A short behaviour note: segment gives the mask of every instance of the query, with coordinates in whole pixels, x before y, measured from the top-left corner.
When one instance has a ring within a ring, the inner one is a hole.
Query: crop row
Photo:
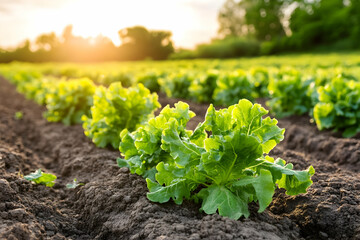
[[[294,171],[291,163],[287,164],[283,159],[274,159],[267,154],[284,138],[284,129],[278,128],[276,120],[269,117],[263,118],[268,112],[264,108],[245,99],[241,100],[236,104],[218,111],[210,104],[204,121],[193,131],[185,129],[187,122],[195,115],[186,103],[179,102],[172,108],[165,106],[157,117],[153,112],[160,107],[156,93],[152,93],[141,84],[127,88],[123,87],[120,82],[112,83],[108,88],[97,86],[88,79],[61,80],[50,78],[43,80],[29,74],[14,74],[14,76],[7,76],[23,94],[41,104],[46,104],[47,110],[45,117],[50,121],[61,121],[66,124],[83,122],[84,133],[98,146],[104,147],[109,145],[120,150],[123,157],[117,160],[119,167],[128,167],[132,173],[140,175],[146,179],[149,192],[147,196],[150,201],[163,203],[171,200],[180,205],[184,199],[201,202],[201,210],[208,214],[217,212],[221,215],[235,219],[249,216],[248,203],[258,201],[260,213],[271,203],[276,187],[285,189],[288,195],[303,194],[312,183],[311,178],[315,171],[311,166],[305,171]],[[41,169],[30,177],[42,176]]]
[[[145,69],[137,69],[138,71],[132,78],[130,73],[120,72],[113,72],[106,75],[100,72],[84,71],[80,73],[73,68],[66,68],[59,72],[44,69],[40,72],[27,69],[15,71],[11,68],[1,70],[2,74],[15,82],[19,79],[32,78],[31,85],[26,81],[17,84],[19,91],[24,93],[28,98],[35,99],[39,104],[44,104],[47,85],[53,85],[59,80],[51,75],[63,74],[67,77],[72,76],[90,77],[97,84],[106,86],[114,82],[121,82],[123,87],[129,87],[141,83],[152,92],[164,92],[169,97],[188,99],[197,102],[212,103],[219,106],[229,106],[237,103],[239,99],[245,98],[251,101],[257,98],[265,98],[272,114],[279,118],[294,115],[308,114],[314,121],[319,129],[330,129],[343,132],[343,137],[351,137],[360,131],[360,82],[356,74],[348,69],[332,68],[309,70],[308,68],[298,69],[291,67],[274,68],[254,67],[246,71],[242,70],[233,71],[216,69],[203,70],[203,66],[199,69],[188,64],[177,69],[169,63],[164,67],[153,70]],[[69,125],[73,120],[66,120]],[[357,69],[355,66],[349,69]]]

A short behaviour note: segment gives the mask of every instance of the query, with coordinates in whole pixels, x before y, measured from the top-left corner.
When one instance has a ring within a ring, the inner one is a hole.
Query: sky
[[[225,0],[0,0],[0,27],[1,31],[0,40],[0,47],[5,48],[14,47],[18,45],[26,39],[34,40],[39,34],[55,32],[59,37],[67,25],[73,25],[73,34],[77,36],[90,37],[94,37],[99,34],[109,37],[117,46],[121,43],[118,35],[118,31],[123,28],[141,25],[151,30],[167,30],[173,33],[172,37],[175,47],[192,48],[197,44],[207,42],[216,36],[218,27],[217,16],[219,10]]]

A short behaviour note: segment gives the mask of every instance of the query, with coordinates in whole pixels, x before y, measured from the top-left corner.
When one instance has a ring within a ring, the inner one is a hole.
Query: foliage
[[[142,84],[152,92],[159,92],[160,90],[160,86],[158,82],[158,79],[164,76],[162,75],[164,74],[158,74],[155,72],[150,72],[140,75],[137,76],[136,82]]]
[[[189,88],[193,80],[193,76],[189,73],[185,72],[178,72],[180,73],[176,73],[170,74],[162,78],[158,79],[161,89],[162,92],[165,92],[168,97],[179,98],[189,98]]]
[[[319,95],[317,88],[331,82],[333,78],[341,77],[345,81],[352,80],[356,82],[360,79],[360,70],[358,52],[353,53],[292,55],[288,56],[267,57],[248,59],[218,60],[203,60],[156,62],[125,63],[87,64],[68,64],[52,63],[40,64],[16,63],[0,65],[0,74],[16,85],[17,89],[29,98],[34,100],[41,104],[45,104],[47,92],[56,91],[57,82],[62,82],[61,78],[64,73],[67,78],[72,77],[78,78],[84,76],[94,79],[97,84],[101,83],[101,78],[117,81],[121,79],[113,76],[129,76],[129,79],[135,79],[156,87],[157,83],[162,85],[162,90],[168,89],[167,92],[171,97],[173,88],[177,97],[190,99],[194,101],[203,102],[207,101],[225,105],[224,101],[217,94],[224,92],[222,97],[229,102],[227,105],[234,103],[239,99],[238,92],[247,98],[268,97],[267,87],[271,90],[273,95],[269,97],[276,99],[269,101],[274,104],[273,109],[277,109],[281,116],[308,113],[312,116],[313,108],[319,100]],[[242,78],[247,78],[244,82],[244,87],[240,87],[239,80],[229,79],[233,75],[238,75]],[[179,78],[177,84],[171,83],[171,78]],[[239,70],[240,74],[232,69],[244,69],[244,71]],[[156,77],[168,79],[164,80],[157,81]],[[164,84],[170,85],[166,88]],[[272,88],[277,89],[272,92]]]
[[[260,51],[260,42],[254,39],[250,38],[249,39],[234,37],[227,37],[223,39],[214,39],[209,43],[200,44],[196,46],[195,50],[181,50],[175,53],[170,56],[171,59],[182,59],[205,58],[232,58],[248,56],[255,56],[259,55]]]
[[[102,75],[98,80],[97,78],[97,82],[105,86],[109,86],[111,83],[116,82],[121,82],[122,86],[127,87],[129,87],[133,85],[133,81],[131,77],[127,74],[122,72],[118,73],[113,73],[105,75]]]
[[[231,58],[245,56],[256,56],[259,54],[260,46],[259,42],[255,40],[249,39],[237,38],[229,37],[224,39],[214,39],[211,43],[198,45],[195,50],[198,58]]]
[[[28,70],[28,71],[19,70],[17,71],[3,71],[2,74],[12,82],[17,87],[17,91],[25,95],[26,98],[34,101],[41,105],[45,105],[46,101],[46,95],[54,82],[54,79],[49,77],[45,78],[42,76],[44,75],[37,71],[32,71]]]
[[[74,189],[78,187],[79,186],[81,186],[85,184],[83,183],[78,183],[76,178],[75,178],[72,183],[70,183],[66,184],[66,188],[70,189]]]
[[[119,46],[115,46],[111,39],[107,37],[99,35],[93,38],[86,38],[74,35],[72,25],[65,26],[62,36],[57,35],[53,32],[49,33],[44,33],[38,36],[35,41],[26,40],[22,43],[18,45],[16,49],[0,50],[0,62],[6,63],[14,61],[37,62],[96,62],[113,61],[140,60],[149,58],[157,60],[166,59],[174,50],[173,44],[171,39],[172,33],[168,31],[154,30],[149,30],[140,26],[122,29],[118,32],[123,43]]]
[[[218,19],[219,25],[219,35],[222,37],[230,36],[245,37],[249,38],[253,37],[262,42],[261,47],[261,54],[272,54],[289,51],[309,51],[309,49],[315,49],[329,52],[329,49],[338,51],[359,48],[358,41],[360,34],[360,4],[358,0],[351,0],[347,1],[339,0],[319,0],[315,1],[301,0],[243,0],[239,1],[231,0],[227,0],[219,11]]]
[[[17,112],[16,112],[14,116],[16,120],[21,120],[23,117],[23,112],[19,111]]]
[[[236,37],[252,36],[261,41],[274,39],[280,37],[285,36],[284,28],[281,22],[283,16],[281,11],[286,1],[282,0],[274,0],[270,1],[264,0],[241,0],[243,1],[226,0],[219,12],[218,18],[219,24],[219,34],[226,36],[238,36]]]
[[[46,94],[46,105],[47,111],[45,114],[46,119],[51,122],[60,122],[60,121],[66,125],[81,123],[81,116],[90,114],[90,108],[92,105],[92,97],[95,91],[95,87],[94,83],[90,80],[86,78],[81,79],[63,80],[59,81],[56,85],[51,88],[48,94]]]
[[[255,97],[269,97],[269,92],[268,88],[270,75],[269,77],[269,71],[267,68],[261,67],[254,67],[250,69],[249,75],[250,81],[254,86],[254,93]]]
[[[119,158],[117,161],[120,167],[129,167],[131,172],[154,180],[156,171],[155,168],[160,161],[171,161],[171,156],[162,147],[162,134],[164,130],[168,128],[173,122],[177,122],[177,128],[173,130],[176,131],[182,136],[189,136],[190,132],[185,129],[188,121],[196,115],[193,112],[189,111],[189,106],[185,103],[180,102],[176,103],[174,108],[170,108],[169,105],[163,108],[158,116],[149,120],[149,121],[132,133],[126,129],[121,132],[121,137],[120,150],[125,158],[123,159]]]
[[[123,43],[120,48],[123,52],[127,59],[132,60],[140,60],[144,59],[149,58],[156,60],[166,59],[170,54],[174,51],[173,44],[170,38],[173,33],[166,31],[150,31],[145,28],[146,27],[138,26],[123,29],[119,31],[119,35]]]
[[[54,181],[55,181],[57,177],[55,175],[47,173],[42,172],[41,168],[35,171],[35,172],[28,175],[24,176],[24,179],[34,182],[36,184],[40,184],[44,185],[48,187],[52,187],[55,183]]]
[[[41,105],[46,105],[46,99],[47,93],[48,95],[55,84],[56,86],[56,80],[55,80],[51,78],[35,78],[30,81],[21,83],[17,85],[17,90],[25,95],[26,98],[29,99],[33,100],[37,103]]]
[[[337,0],[322,0],[320,1],[299,1],[296,9],[292,13],[290,19],[290,27],[293,34],[290,38],[293,45],[301,49],[308,49],[312,46],[327,45],[343,42],[342,49],[348,49],[354,47],[357,42],[356,33],[358,24],[360,23],[360,18],[358,16],[360,12],[360,8],[356,7],[358,1],[354,0],[350,1],[350,4],[346,4],[345,1]]]
[[[123,88],[120,82],[116,82],[111,84],[108,89],[101,87],[98,88],[94,96],[94,102],[91,108],[91,115],[86,115],[81,119],[84,121],[83,126],[85,131],[85,135],[92,139],[95,144],[100,147],[105,147],[110,144],[115,149],[119,148],[120,138],[120,132],[124,129],[128,129],[129,131],[133,131],[142,124],[152,117],[155,110],[161,106],[157,101],[158,97],[156,93],[150,94],[150,91],[141,84],[128,88]]]
[[[292,164],[287,164],[281,159],[275,160],[269,156],[265,156],[283,137],[284,130],[276,126],[277,121],[271,118],[261,119],[268,112],[258,104],[253,105],[247,100],[240,100],[239,103],[228,108],[217,111],[210,105],[207,113],[205,122],[200,124],[191,136],[181,136],[176,130],[179,124],[174,120],[162,133],[162,148],[170,153],[173,162],[160,162],[157,166],[156,182],[147,178],[148,187],[150,191],[147,196],[151,201],[163,203],[173,199],[175,203],[181,204],[184,199],[202,200],[201,210],[208,214],[212,214],[218,211],[220,215],[235,219],[249,216],[248,203],[254,201],[259,201],[259,212],[263,211],[271,203],[276,184],[279,188],[285,188],[288,194],[293,195],[306,192],[307,188],[312,184],[310,177],[315,173],[312,167],[305,171],[292,171]],[[209,137],[205,131],[212,132]],[[194,138],[198,140],[195,142],[190,140]]]
[[[245,22],[244,16],[245,12],[244,9],[240,7],[237,1],[233,0],[226,0],[223,5],[219,11],[218,16],[219,27],[218,31],[219,35],[224,36],[232,36],[230,37],[242,36],[246,35],[248,29],[244,28]]]
[[[270,82],[268,88],[272,99],[267,102],[272,112],[279,118],[288,116],[293,115],[301,115],[310,112],[313,106],[312,101],[311,90],[314,86],[312,79],[307,80],[303,80],[301,75],[298,71],[290,69],[280,71],[274,76],[270,78]]]
[[[247,75],[245,71],[241,70],[237,70],[237,71],[222,75],[218,78],[217,82],[217,86],[214,92],[214,100],[215,104],[224,106],[228,106],[236,103],[242,98],[246,98],[253,101],[254,95],[253,91],[254,87],[253,84],[249,80]]]
[[[341,76],[334,79],[323,87],[321,86],[317,89],[319,96],[319,102],[315,105],[314,112],[314,118],[317,126],[320,130],[325,129],[333,129],[336,131],[343,131],[343,137],[349,137],[353,136],[360,131],[360,83],[353,80],[347,80]]]
[[[286,189],[288,194],[293,195],[305,192],[312,182],[310,178],[315,172],[312,167],[305,171],[292,171],[292,164],[287,164],[281,159],[275,160],[267,155],[283,138],[284,130],[277,127],[277,120],[268,118],[261,119],[268,112],[258,104],[254,104],[244,99],[237,104],[217,112],[211,104],[206,115],[205,122],[199,124],[194,132],[185,129],[186,124],[193,114],[189,109],[187,104],[180,102],[173,108],[166,107],[158,117],[152,119],[145,125],[134,132],[123,131],[120,151],[125,155],[125,159],[117,159],[120,167],[128,166],[132,172],[147,177],[147,184],[150,191],[147,196],[151,201],[163,203],[172,199],[179,205],[186,199],[202,200],[202,205],[201,209],[208,214],[212,214],[218,211],[220,215],[236,219],[249,216],[248,203],[254,201],[259,201],[259,212],[264,211],[271,201],[276,186]]]
[[[24,83],[33,81],[35,79],[39,79],[43,77],[43,76],[39,71],[29,70],[20,70],[15,68],[17,67],[13,67],[17,70],[16,71],[12,71],[2,72],[3,76],[7,78],[14,84],[18,86],[19,85]]]
[[[190,98],[197,102],[203,103],[208,102],[212,102],[213,96],[216,86],[217,79],[219,76],[219,71],[215,70],[209,70],[204,74],[198,75],[191,83],[190,87],[189,88],[189,92]]]

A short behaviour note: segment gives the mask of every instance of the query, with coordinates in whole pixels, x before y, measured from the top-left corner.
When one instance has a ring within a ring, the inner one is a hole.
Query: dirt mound
[[[286,150],[281,147],[276,150],[276,154],[281,154],[281,156],[289,162],[293,163],[295,168],[299,169],[303,169],[312,164],[317,171],[312,178],[314,184],[309,188],[307,193],[296,196],[287,196],[283,190],[278,191],[275,195],[272,203],[268,209],[276,215],[288,217],[300,227],[302,236],[312,239],[360,239],[360,182],[359,175],[349,171],[340,169],[333,164],[318,160],[297,152],[290,150]]]
[[[75,205],[78,210],[81,211],[81,218],[86,220],[83,227],[92,231],[93,236],[97,239],[265,239],[299,239],[299,229],[289,219],[285,218],[278,219],[269,212],[262,215],[255,213],[256,209],[252,209],[253,215],[250,219],[236,221],[221,217],[217,215],[207,216],[198,210],[200,206],[191,202],[187,202],[180,206],[173,204],[175,203],[156,204],[149,202],[146,197],[147,188],[144,179],[136,175],[129,174],[127,168],[123,168],[118,171],[117,176],[112,177],[107,180],[89,183],[82,190],[77,193]]]
[[[284,142],[280,143],[287,148],[301,152],[323,161],[336,164],[340,167],[356,172],[360,172],[360,140],[353,138],[342,138],[333,136],[339,134],[331,134],[328,132],[321,133],[317,130],[316,126],[291,124],[287,123]],[[280,122],[280,124],[286,121],[286,120]]]

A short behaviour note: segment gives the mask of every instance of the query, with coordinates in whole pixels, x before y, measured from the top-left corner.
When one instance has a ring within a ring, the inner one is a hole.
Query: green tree
[[[241,8],[245,9],[246,13],[245,15],[246,23],[249,27],[249,33],[254,35],[258,40],[273,40],[273,39],[285,36],[285,32],[281,20],[283,18],[283,14],[282,9],[285,4],[285,0],[242,0],[239,4]]]
[[[151,58],[156,60],[165,59],[174,51],[173,44],[171,40],[171,32],[165,31],[148,31],[145,27],[139,26],[134,27],[126,28],[119,31],[119,35],[123,43],[121,47],[122,53],[127,58],[133,60],[140,60],[148,58]]]
[[[292,13],[290,19],[290,28],[292,32],[291,43],[295,46],[301,49],[322,45],[329,45],[342,42],[343,47],[348,47],[352,34],[356,35],[356,29],[359,29],[359,11],[357,9],[356,5],[359,5],[359,1],[355,0],[351,2],[347,2],[342,0],[325,0],[307,1],[301,0],[303,1],[298,1],[296,9]]]
[[[273,39],[285,36],[284,28],[281,21],[283,17],[283,8],[288,5],[288,0],[243,0],[239,1],[231,0],[227,0],[219,11],[218,19],[220,27],[219,30],[219,34],[227,36],[243,36],[254,37],[259,40],[273,40]]]
[[[234,0],[226,0],[226,1],[220,10],[218,16],[219,27],[218,32],[221,36],[226,37],[230,36],[231,37],[242,36],[246,35],[248,31],[247,26],[245,22],[245,10],[240,7],[238,2]]]
[[[55,48],[59,46],[60,42],[55,33],[53,32],[52,32],[48,34],[42,34],[40,35],[36,38],[35,43],[39,49],[48,50],[48,51]]]

